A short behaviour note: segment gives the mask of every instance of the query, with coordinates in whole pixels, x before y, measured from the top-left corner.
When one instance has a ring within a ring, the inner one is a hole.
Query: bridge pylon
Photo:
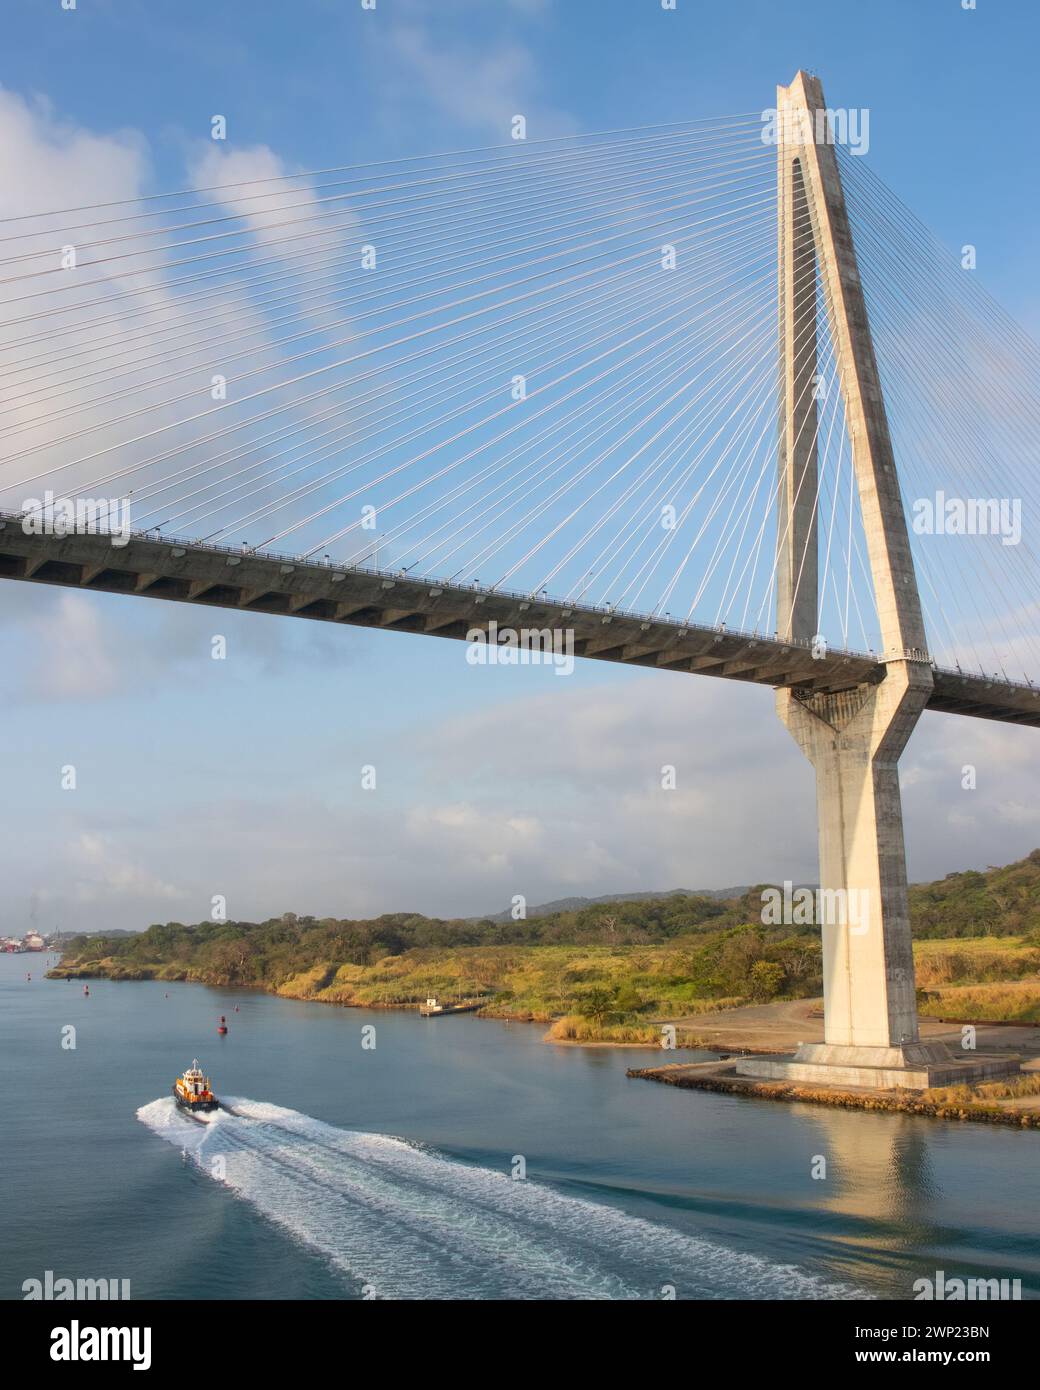
[[[860,1086],[923,1088],[1018,1070],[1017,1061],[952,1053],[944,1043],[920,1042],[897,762],[933,690],[933,675],[881,384],[822,84],[802,71],[789,86],[777,88],[778,169],[779,457],[777,532],[777,628],[780,639],[822,643],[818,629],[818,493],[816,380],[819,320],[825,319],[837,365],[881,635],[880,680],[825,694],[787,688],[776,691],[777,713],[816,770],[820,884],[817,905],[823,952],[825,1042],[803,1044],[791,1059],[750,1059],[737,1065],[740,1074]]]

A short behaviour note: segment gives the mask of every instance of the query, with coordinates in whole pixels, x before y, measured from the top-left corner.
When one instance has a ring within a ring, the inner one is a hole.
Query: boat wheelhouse
[[[209,1078],[205,1076],[200,1067],[197,1059],[194,1059],[191,1067],[175,1080],[173,1091],[177,1106],[189,1113],[206,1112],[216,1110],[219,1104],[210,1087]]]

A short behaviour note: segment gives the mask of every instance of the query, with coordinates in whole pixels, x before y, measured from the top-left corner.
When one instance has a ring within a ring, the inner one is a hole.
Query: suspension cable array
[[[40,515],[49,493],[75,500],[128,499],[135,530],[464,582],[768,634],[775,628],[779,468],[776,148],[765,141],[759,113],[363,164],[18,215],[0,223],[0,507]],[[936,525],[936,496],[1003,501],[1026,509],[1040,353],[857,157],[839,152],[935,658],[1017,678],[1037,669],[1036,548],[1028,533],[954,536]],[[812,262],[795,270],[817,302],[817,359],[812,384],[819,567],[799,557],[797,581],[818,572],[820,630],[836,648],[874,650],[878,628],[827,292]],[[932,528],[916,525],[932,500]]]

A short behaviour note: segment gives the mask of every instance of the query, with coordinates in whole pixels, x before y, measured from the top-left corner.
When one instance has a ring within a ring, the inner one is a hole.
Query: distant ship
[[[172,1089],[178,1107],[190,1114],[213,1111],[219,1108],[219,1103],[210,1088],[210,1081],[203,1073],[199,1066],[198,1060],[194,1059],[191,1067],[177,1078]]]
[[[9,938],[0,938],[0,952],[9,953],[42,952],[47,948],[44,938],[34,931],[29,931],[23,939]]]

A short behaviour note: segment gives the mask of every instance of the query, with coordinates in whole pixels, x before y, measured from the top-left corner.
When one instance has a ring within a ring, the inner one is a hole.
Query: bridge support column
[[[922,1042],[919,1036],[900,792],[897,762],[932,692],[931,668],[926,660],[888,662],[884,681],[828,695],[777,691],[777,713],[816,771],[820,875],[816,920],[821,932],[824,994],[824,1043],[803,1043],[791,1059],[758,1058],[737,1064],[737,1072],[747,1076],[840,1086],[919,1089],[986,1079],[1018,1070],[1018,1060],[967,1053],[956,1057],[944,1042]]]
[[[829,695],[777,691],[777,713],[816,770],[820,874],[816,919],[822,938],[825,1027],[823,1043],[803,1043],[791,1059],[756,1058],[736,1064],[741,1075],[840,1086],[917,1089],[983,1079],[1019,1069],[1016,1060],[967,1054],[958,1059],[943,1042],[922,1042],[919,1037],[900,793],[897,762],[933,689],[928,661],[888,662],[884,681]]]
[[[777,712],[816,770],[821,894],[817,898],[817,922],[822,934],[826,1045],[837,1047],[895,1049],[919,1041],[909,918],[908,891],[897,763],[932,689],[929,668],[921,672],[917,663],[890,663],[884,682],[835,694],[799,696],[788,690],[777,692]]]
[[[885,676],[880,682],[830,694],[784,689],[777,692],[777,712],[816,770],[820,873],[816,920],[822,934],[825,1041],[802,1045],[792,1059],[754,1059],[737,1063],[738,1074],[838,1085],[925,1088],[1017,1070],[1017,1063],[997,1058],[958,1060],[943,1043],[920,1042],[897,762],[933,689],[932,671],[878,367],[821,85],[815,77],[799,72],[789,87],[778,87],[778,285],[780,372],[777,555],[777,630],[784,638],[827,646],[818,632],[816,409],[811,388],[817,360],[818,321],[825,322],[837,361],[878,619]]]

